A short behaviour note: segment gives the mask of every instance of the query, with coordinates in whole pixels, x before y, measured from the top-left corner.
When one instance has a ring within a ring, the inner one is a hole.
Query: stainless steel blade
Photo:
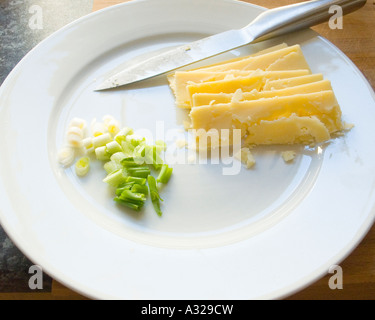
[[[331,9],[332,5],[341,6],[344,15],[350,13],[364,6],[367,0],[312,0],[305,2],[278,8],[266,11],[258,16],[253,22],[241,29],[224,32],[177,48],[156,56],[143,62],[126,69],[107,80],[96,89],[98,91],[114,88],[154,77],[193,63],[248,44],[265,40],[315,25],[327,21],[332,17]]]
[[[96,91],[104,90],[114,88],[139,81],[147,79],[172,71],[176,69],[193,63],[216,55],[233,49],[237,47],[242,46],[249,42],[249,35],[240,30],[231,30],[205,38],[189,44],[178,47],[156,56],[125,70],[108,79],[97,88]]]

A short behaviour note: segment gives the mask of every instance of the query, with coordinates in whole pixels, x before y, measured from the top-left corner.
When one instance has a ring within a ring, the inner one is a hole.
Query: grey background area
[[[89,14],[92,10],[93,0],[0,0],[0,85],[20,60],[34,47],[41,41],[51,34],[67,24],[85,15]],[[30,278],[29,269],[32,264],[14,245],[0,225],[0,292],[26,292],[30,291],[28,283]],[[34,21],[36,11],[32,9],[37,8],[41,14],[38,17],[38,23],[42,22],[41,29],[30,27],[30,22]],[[50,291],[52,280],[48,275],[44,275],[43,279],[44,283],[42,291]]]

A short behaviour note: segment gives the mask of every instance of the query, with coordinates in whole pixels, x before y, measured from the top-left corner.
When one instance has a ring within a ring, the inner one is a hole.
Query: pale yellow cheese
[[[190,83],[198,83],[210,81],[214,81],[223,80],[229,76],[237,77],[242,76],[250,76],[255,70],[244,71],[238,70],[232,70],[228,72],[214,72],[200,71],[198,70],[193,72],[191,71],[177,71],[170,80],[170,86],[176,98],[177,105],[182,104],[186,100],[186,86]],[[294,78],[294,75],[290,76]]]
[[[262,120],[258,123],[248,127],[247,136],[245,140],[246,144],[253,145],[292,144],[302,144],[306,145],[323,142],[330,139],[330,133],[325,125],[316,116],[306,117],[300,117],[294,114],[290,115],[292,116],[271,121]]]
[[[219,130],[224,129],[241,129],[243,136],[247,136],[251,129],[256,125],[261,125],[262,121],[273,121],[292,117],[292,115],[299,117],[314,117],[321,122],[330,134],[342,130],[341,111],[333,92],[329,90],[316,93],[300,94],[284,97],[278,97],[224,104],[220,104],[209,106],[202,106],[193,108],[190,114],[192,121],[192,128],[196,129],[201,128],[207,131],[211,129]],[[270,139],[265,136],[256,140],[256,144],[268,144]],[[273,143],[282,143],[282,140],[277,140]],[[289,139],[287,136],[279,139]],[[280,132],[278,135],[283,136]],[[301,143],[304,143],[303,138]]]
[[[234,93],[236,90],[241,89],[244,91],[260,90],[263,86],[265,81],[263,75],[255,75],[257,76],[243,77],[238,77],[233,79],[227,80],[214,81],[188,85],[186,88],[190,100],[189,106],[192,102],[191,100],[193,95],[197,93]]]
[[[217,72],[197,71],[193,72],[181,71],[175,73],[174,83],[173,87],[173,91],[175,95],[176,101],[176,105],[181,108],[191,108],[191,99],[186,88],[189,84],[195,83],[197,84],[205,82],[214,81],[218,81],[226,79],[232,79],[238,77],[243,77],[250,76],[256,72],[256,74],[263,75],[268,81],[295,77],[299,77],[310,74],[309,70],[298,70],[276,71],[267,71],[265,72],[260,70],[254,71],[246,71],[233,70],[226,72]]]
[[[215,134],[215,139],[210,139],[210,147],[227,144],[236,139],[233,130],[238,129],[247,146],[279,144],[300,144],[309,145],[329,140],[339,134],[344,128],[341,118],[341,110],[333,91],[330,81],[324,79],[322,74],[312,74],[308,64],[299,45],[289,46],[283,44],[250,56],[237,58],[198,69],[187,71],[179,71],[169,76],[170,86],[176,96],[176,106],[184,108],[191,108],[189,129],[194,129],[196,138],[201,149],[201,140],[205,140],[206,133]],[[247,157],[251,152],[244,152],[241,156],[241,160],[252,165],[256,162]],[[224,138],[219,132],[228,132],[228,128],[230,134]]]
[[[281,57],[269,65],[266,69],[268,71],[289,70],[307,69],[310,70],[308,65],[302,52],[300,48],[297,52],[292,52],[282,57]]]
[[[229,63],[236,62],[252,57],[260,56],[266,54],[283,49],[288,47],[289,46],[285,43],[284,43],[277,45],[257,52],[250,55],[237,57],[235,58],[216,63],[203,67],[204,68],[210,68],[222,65]],[[202,67],[200,68],[193,69],[190,71],[200,70],[203,68]]]
[[[174,74],[169,78],[170,86],[176,97],[176,106],[183,108],[191,108],[191,97],[185,89],[191,82],[198,84],[202,82],[219,81],[231,77],[246,76],[246,72],[250,72],[254,70],[290,72],[294,70],[297,72],[290,77],[296,77],[310,74],[311,72],[308,64],[299,45],[288,47],[284,47],[280,49],[263,54],[251,56],[247,58],[234,61],[209,67],[201,68],[194,71],[181,71]],[[268,80],[284,79],[285,75],[280,78],[271,78]],[[220,92],[227,93],[233,92],[229,90],[224,90]]]
[[[286,163],[291,162],[295,159],[296,155],[296,152],[294,151],[283,151],[281,155],[284,160]]]
[[[252,57],[258,56],[262,55],[288,47],[287,44],[283,43],[279,45],[278,45],[265,49],[253,54],[243,57],[243,56],[235,58],[221,62],[213,64],[210,65],[205,67],[206,68],[218,66],[225,64],[242,60]],[[175,78],[177,72],[181,72],[179,70],[175,73],[171,73],[173,74],[168,75],[168,80],[173,91],[175,91],[176,86],[175,82]],[[192,69],[186,72],[198,71],[202,68],[198,68],[196,69]]]
[[[245,164],[247,168],[248,169],[252,168],[256,163],[255,159],[249,148],[241,148],[241,149],[238,153],[234,155],[235,158]]]
[[[312,75],[308,75],[297,77],[286,78],[282,79],[270,80],[265,84],[263,90],[267,91],[272,90],[278,90],[290,87],[293,87],[301,85],[319,81],[322,81],[324,78],[322,74],[310,74]]]
[[[284,48],[274,51],[262,55],[249,57],[249,58],[212,67],[200,68],[200,71],[207,71],[222,72],[232,70],[255,70],[260,69],[265,71],[288,70],[299,70],[303,69],[310,70],[310,68],[304,56],[301,47],[298,45]]]
[[[331,82],[327,80],[323,80],[316,82],[310,83],[288,88],[280,89],[282,90],[260,91],[254,90],[250,92],[243,92],[241,100],[255,100],[264,98],[268,98],[284,96],[291,96],[297,94],[312,93],[322,91],[332,90]],[[194,107],[206,105],[210,105],[224,103],[228,103],[232,101],[234,94],[216,93],[197,93],[193,95],[193,101],[192,106]]]

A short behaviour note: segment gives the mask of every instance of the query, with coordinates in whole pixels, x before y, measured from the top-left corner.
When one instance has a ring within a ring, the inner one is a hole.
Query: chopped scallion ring
[[[58,161],[63,167],[67,167],[71,166],[74,162],[75,158],[75,152],[73,148],[69,147],[64,147],[59,151],[58,156]]]
[[[110,134],[108,133],[106,133],[95,137],[92,139],[92,143],[95,149],[96,148],[105,146],[109,143],[112,142],[112,138]]]
[[[172,174],[173,170],[171,167],[170,169],[168,165],[162,165],[162,166],[161,170],[157,179],[157,182],[159,182],[164,184],[168,183],[169,180]]]
[[[153,204],[154,209],[159,216],[162,216],[162,212],[160,206],[160,201],[163,201],[160,196],[158,191],[155,178],[151,175],[149,175],[148,178],[148,183],[150,192],[151,200]]]
[[[90,159],[87,157],[82,157],[76,162],[75,167],[75,171],[77,175],[81,177],[86,176],[90,169]]]

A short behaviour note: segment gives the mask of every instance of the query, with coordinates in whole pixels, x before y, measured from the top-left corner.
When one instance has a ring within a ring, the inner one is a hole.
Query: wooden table
[[[339,265],[343,268],[344,276],[344,286],[343,290],[331,290],[328,285],[330,274],[329,274],[310,286],[288,298],[292,300],[319,299],[331,300],[346,299],[364,299],[371,300],[375,298],[375,225],[354,252],[344,261]],[[344,28],[341,30],[331,30],[326,23],[313,28],[333,43],[345,53],[359,68],[370,82],[373,88],[375,88],[375,0],[368,0],[365,8],[349,15],[344,18]],[[7,298],[22,299],[83,299],[85,298],[54,281],[52,287],[52,293],[34,294],[9,294]],[[295,3],[302,2],[293,0],[246,0],[246,2],[252,3],[269,8]],[[130,0],[94,0],[93,11],[99,10],[109,6],[129,1]]]

